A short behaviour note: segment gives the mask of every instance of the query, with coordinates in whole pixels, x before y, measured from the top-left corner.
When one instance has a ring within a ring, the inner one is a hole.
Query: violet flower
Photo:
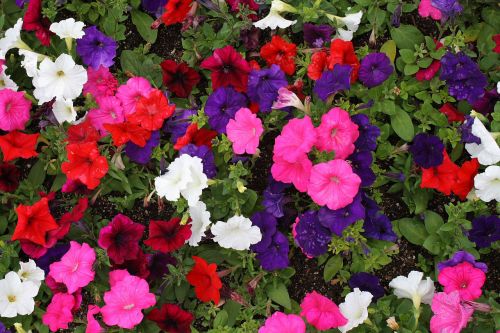
[[[277,231],[272,238],[271,244],[265,251],[257,253],[256,257],[260,262],[260,263],[264,270],[271,271],[281,269],[283,269],[289,266],[289,260],[288,256],[289,252],[289,243],[287,237],[281,232]]]
[[[160,141],[160,131],[155,131],[151,133],[151,137],[147,141],[145,146],[141,147],[137,145],[132,142],[128,142],[125,147],[125,153],[129,158],[130,160],[139,164],[146,164],[150,161],[152,152],[155,147],[159,145]]]
[[[255,252],[263,252],[271,245],[273,236],[276,232],[277,222],[276,218],[272,215],[264,211],[260,211],[253,214],[251,218],[252,224],[259,227],[262,237],[260,242],[256,244],[250,246],[250,249]]]
[[[442,15],[442,17],[441,21],[445,21],[449,19],[449,18],[453,18],[459,14],[463,11],[463,7],[460,4],[458,0],[432,0],[431,5],[440,11]]]
[[[291,200],[285,196],[284,190],[291,185],[285,184],[271,179],[269,184],[266,188],[263,193],[263,197],[262,204],[267,212],[273,215],[274,217],[279,218],[283,217],[285,215],[284,210],[284,205]]]
[[[336,64],[333,69],[323,72],[320,78],[316,82],[313,90],[323,101],[327,101],[328,97],[342,90],[350,90],[350,77],[352,69],[351,65],[344,65]]]
[[[488,269],[487,265],[484,263],[475,261],[475,257],[470,253],[464,250],[460,250],[455,253],[452,258],[446,261],[438,263],[437,267],[438,267],[439,272],[440,271],[447,267],[453,267],[463,262],[467,262],[471,264],[476,268],[481,270],[485,273],[487,273]]]
[[[279,89],[288,85],[285,74],[278,65],[273,64],[271,67],[259,70],[252,70],[249,75],[248,84],[248,89],[247,93],[251,101],[259,104],[260,112],[270,112],[274,101],[277,99]]]
[[[208,98],[206,102],[204,111],[208,118],[208,123],[213,129],[219,133],[226,133],[226,127],[230,119],[234,118],[237,111],[241,108],[246,107],[247,103],[246,97],[231,87],[221,87],[213,92]]]
[[[163,13],[167,0],[142,0],[141,3],[143,9],[150,14],[156,16],[154,17],[159,17]]]
[[[351,117],[351,119],[358,126],[359,136],[355,142],[356,152],[363,151],[375,151],[377,144],[377,139],[380,134],[380,129],[376,126],[371,124],[368,116],[364,114],[357,114]]]
[[[366,87],[371,88],[377,86],[381,84],[390,77],[394,70],[390,60],[385,53],[371,53],[366,56],[362,59],[358,74],[360,80]]]
[[[332,210],[326,207],[321,208],[318,213],[318,219],[321,224],[322,225],[327,228],[333,233],[340,237],[342,236],[343,230],[357,221],[365,218],[365,209],[361,201],[361,197],[360,193],[358,193],[351,204],[343,208],[335,210]]]
[[[370,292],[373,296],[373,300],[376,300],[384,296],[385,292],[383,288],[380,283],[380,279],[376,276],[365,272],[360,272],[352,275],[349,281],[349,285],[351,289],[358,288],[362,291]]]
[[[372,185],[376,180],[376,176],[371,167],[373,161],[373,157],[371,151],[358,151],[360,152],[355,152],[348,157],[348,159],[351,163],[353,170],[361,179],[361,187],[368,187]]]
[[[197,109],[186,109],[182,110],[176,110],[172,116],[168,118],[164,125],[163,130],[167,133],[171,133],[171,142],[175,144],[177,142],[178,138],[184,135],[191,122],[189,121],[192,116],[197,114]]]
[[[475,243],[478,248],[484,248],[489,247],[492,243],[500,240],[500,217],[491,215],[492,216],[479,216],[475,218],[472,222],[472,229],[468,233],[469,239]]]
[[[300,248],[302,249],[303,253],[310,257],[317,257],[327,252],[329,243],[331,242],[332,234],[330,230],[319,223],[317,211],[308,211],[296,218],[296,223],[294,227],[295,235],[294,234],[295,241]]]
[[[173,256],[167,253],[158,252],[154,252],[154,253],[146,255],[147,257],[148,268],[150,272],[148,279],[152,280],[161,279],[164,275],[169,274],[169,270],[168,265],[177,265],[177,260]]]
[[[474,123],[474,118],[468,115],[465,115],[465,120],[460,126],[459,130],[461,134],[461,142],[464,143],[475,143],[479,145],[481,144],[481,139],[473,134],[472,131],[472,126]]]
[[[388,241],[391,242],[395,242],[398,238],[393,230],[391,222],[387,216],[379,211],[366,210],[366,217],[363,226],[364,230],[364,235],[369,238]]]
[[[320,48],[331,40],[331,36],[335,30],[331,26],[326,24],[318,25],[313,24],[309,23],[304,23],[303,27],[303,31],[304,39],[309,47]]]
[[[398,4],[398,5],[395,9],[393,14],[391,17],[391,25],[394,27],[399,28],[400,26],[400,21],[402,13],[402,4]]]
[[[412,154],[414,160],[417,165],[423,168],[427,168],[436,167],[442,164],[444,159],[443,152],[445,147],[441,140],[437,136],[431,135],[424,133],[418,133],[414,138],[409,150]]]
[[[51,264],[60,260],[65,253],[70,249],[70,243],[60,243],[47,250],[47,251],[44,255],[37,259],[35,259],[36,264],[39,268],[43,269],[46,275],[49,273]]]
[[[484,115],[487,115],[493,112],[496,104],[500,99],[500,96],[496,88],[489,91],[485,91],[484,95],[480,98],[475,101],[472,106],[473,110],[474,110]]]
[[[77,40],[76,50],[78,54],[82,59],[83,63],[97,70],[101,65],[104,67],[111,67],[114,63],[114,59],[116,55],[116,51],[118,46],[116,41],[112,38],[107,36],[103,33],[95,26],[91,26],[84,29],[85,34],[82,38]]]

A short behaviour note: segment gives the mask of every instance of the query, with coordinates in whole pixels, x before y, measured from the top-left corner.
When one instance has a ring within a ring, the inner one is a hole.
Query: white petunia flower
[[[10,49],[15,48],[25,48],[30,49],[22,40],[20,35],[23,23],[22,18],[19,18],[15,25],[7,30],[6,31],[4,37],[0,39],[0,59],[5,59],[5,56]]]
[[[73,101],[70,99],[56,99],[56,100],[52,107],[52,111],[55,117],[59,124],[63,124],[64,122],[73,123],[77,119],[77,114],[73,106]]]
[[[491,134],[484,125],[478,118],[474,117],[472,127],[472,134],[477,137],[481,140],[481,144],[471,143],[464,144],[466,149],[472,158],[478,158],[479,163],[483,165],[491,165],[500,162],[500,148]]]
[[[6,74],[6,72],[7,66],[3,65],[2,66],[2,70],[0,76],[0,90],[5,89],[10,89],[14,91],[17,91],[19,87],[18,86],[10,77],[10,76]]]
[[[364,322],[368,317],[368,307],[371,303],[373,296],[370,292],[362,291],[358,288],[354,288],[354,291],[347,294],[343,303],[339,304],[340,311],[344,317],[348,320],[347,324],[337,328],[344,333],[358,326]]]
[[[19,55],[25,56],[24,57],[24,58],[21,62],[21,66],[25,69],[28,76],[33,78],[37,75],[38,69],[38,61],[43,59],[46,57],[42,55],[32,51],[27,50],[19,49]]]
[[[12,271],[7,273],[4,279],[0,280],[0,316],[10,318],[20,315],[30,315],[34,310],[34,304],[35,306],[34,297],[38,294],[39,288],[31,281],[22,282],[19,275]]]
[[[42,61],[38,72],[33,79],[33,85],[35,86],[34,95],[38,100],[39,105],[52,100],[53,98],[73,99],[77,98],[82,92],[83,86],[87,81],[87,73],[83,66],[76,64],[70,55],[66,54],[61,54],[53,63],[48,57]]]
[[[281,87],[278,91],[278,95],[277,100],[273,103],[272,108],[275,109],[281,109],[287,107],[292,106],[303,111],[305,110],[305,106],[297,95],[285,87]]]
[[[205,232],[211,223],[210,218],[211,214],[207,210],[206,205],[202,201],[198,201],[194,206],[189,207],[189,213],[191,220],[190,224],[192,233],[190,238],[186,242],[191,246],[198,246],[198,244],[205,235]]]
[[[343,40],[347,41],[351,41],[353,37],[354,32],[358,30],[363,14],[361,10],[359,12],[351,14],[347,14],[345,17],[341,17],[330,14],[325,15],[332,21],[334,21],[338,24],[347,28],[348,29],[344,29],[340,27],[337,28],[337,37]]]
[[[248,250],[252,244],[259,243],[262,237],[260,230],[257,226],[253,226],[251,220],[242,216],[235,215],[226,221],[228,222],[219,221],[211,227],[211,233],[215,236],[213,240],[219,244],[222,248],[229,248],[237,250]]]
[[[483,173],[476,175],[474,179],[474,185],[476,189],[475,193],[481,200],[485,202],[489,202],[493,200],[500,202],[500,166],[488,166]]]
[[[49,30],[56,34],[59,38],[63,39],[67,38],[78,39],[82,38],[85,34],[83,30],[85,25],[83,22],[77,21],[73,18],[70,18],[51,24]]]
[[[394,288],[394,294],[399,298],[406,298],[411,299],[413,303],[415,308],[418,309],[421,303],[427,304],[431,304],[435,289],[433,281],[428,277],[424,280],[422,280],[423,276],[423,273],[418,271],[411,271],[407,277],[403,276],[399,276],[393,279],[389,284],[390,288]]]
[[[337,37],[345,41],[351,41],[353,38],[353,31],[347,30],[341,28],[337,28]]]
[[[30,281],[34,283],[39,288],[41,284],[45,277],[45,272],[41,268],[37,267],[36,263],[31,259],[27,262],[20,262],[20,269],[17,273],[20,278],[23,282]]]
[[[292,21],[284,18],[279,14],[282,12],[287,12],[296,13],[298,9],[282,1],[278,0],[273,0],[271,4],[270,12],[267,16],[253,24],[256,27],[262,29],[270,28],[273,30],[278,27],[283,29],[288,27],[296,23],[296,20]]]
[[[203,189],[208,187],[208,180],[207,176],[203,172],[203,165],[202,160],[198,157],[192,157],[188,155],[190,158],[190,162],[188,166],[191,177],[190,176],[191,180],[189,181],[184,189],[181,189],[181,194],[187,201],[189,206],[194,206],[199,200]],[[186,153],[182,155],[187,155]]]

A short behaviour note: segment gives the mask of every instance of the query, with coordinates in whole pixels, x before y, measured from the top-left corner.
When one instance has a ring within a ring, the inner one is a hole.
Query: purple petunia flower
[[[471,264],[476,268],[481,270],[485,273],[487,273],[488,269],[487,265],[484,263],[480,262],[476,262],[474,256],[468,252],[464,250],[460,250],[462,251],[457,251],[453,256],[452,258],[446,261],[438,263],[437,267],[438,267],[439,272],[440,271],[447,267],[453,267],[463,262],[467,262]]]
[[[289,243],[287,238],[284,234],[278,231],[273,235],[270,246],[266,250],[262,252],[257,253],[256,257],[260,262],[261,266],[267,271],[271,271],[279,269],[283,269],[289,266],[289,260],[288,256],[289,252]]]
[[[343,233],[344,229],[351,225],[357,221],[365,218],[365,209],[361,202],[361,197],[360,193],[358,193],[351,204],[343,208],[335,210],[332,210],[326,207],[321,208],[318,213],[318,219],[321,224],[322,225],[327,228],[333,233],[340,237]]]
[[[83,63],[97,70],[101,65],[104,67],[109,67],[113,65],[116,54],[117,46],[117,42],[112,38],[99,31],[96,26],[91,26],[84,29],[85,34],[82,38],[77,40],[76,50],[78,54],[82,59]]]
[[[325,44],[331,40],[331,36],[335,30],[329,25],[324,24],[320,25],[317,25],[309,23],[304,23],[303,27],[303,31],[304,39],[309,47],[321,48]]]
[[[252,26],[250,29],[245,29],[241,30],[240,35],[240,39],[243,43],[246,49],[249,50],[256,50],[259,46],[261,35],[261,29]]]
[[[176,110],[172,116],[168,118],[164,125],[163,130],[167,133],[171,133],[171,142],[173,143],[177,142],[178,138],[184,135],[191,122],[190,120],[192,116],[197,114],[197,109],[185,109],[183,110]]]
[[[441,59],[441,72],[440,79],[447,81],[449,94],[459,100],[467,100],[471,105],[478,99],[483,96],[485,87],[487,86],[487,78],[480,70],[477,64],[465,54],[461,52],[456,55],[448,51]]]
[[[14,332],[10,329],[6,329],[8,328],[1,322],[0,323],[0,333],[11,333]]]
[[[351,120],[358,126],[359,136],[355,142],[356,152],[363,151],[375,151],[377,144],[377,139],[380,134],[380,129],[376,126],[371,124],[368,115],[363,114],[352,115]]]
[[[460,125],[461,141],[463,143],[472,143],[481,144],[481,139],[473,134],[472,131],[472,126],[474,122],[474,118],[468,115],[465,116],[465,121]]]
[[[70,247],[70,243],[60,243],[49,249],[47,251],[44,255],[37,259],[35,259],[36,264],[39,268],[43,269],[46,275],[49,273],[51,264],[60,260],[64,254],[68,251]]]
[[[373,157],[371,151],[361,151],[359,152],[355,152],[348,157],[348,159],[351,163],[353,170],[361,179],[361,187],[368,187],[372,185],[376,179],[376,176],[371,167],[373,161]]]
[[[332,234],[330,230],[319,223],[317,211],[308,211],[296,218],[296,223],[294,227],[295,235],[295,241],[302,250],[303,253],[310,257],[317,257],[327,252],[329,243],[331,242]]]
[[[341,90],[350,90],[350,77],[352,69],[351,65],[346,65],[336,64],[333,69],[323,72],[320,78],[316,82],[313,90],[325,103],[328,97],[336,93]]]
[[[424,133],[418,133],[414,138],[409,150],[412,154],[414,160],[417,165],[423,168],[427,168],[436,167],[442,164],[444,158],[443,151],[445,147],[441,140],[437,136],[431,135]]]
[[[255,252],[263,252],[270,246],[272,242],[272,238],[276,231],[277,222],[276,218],[272,215],[264,211],[260,211],[253,214],[251,218],[252,224],[258,226],[261,232],[262,236],[261,240],[258,244],[251,245],[250,249]]]
[[[391,17],[391,25],[394,27],[398,28],[400,27],[400,23],[402,12],[402,4],[398,4],[398,5],[395,9],[392,16]]]
[[[179,150],[180,155],[185,154],[202,159],[203,171],[208,178],[214,178],[217,173],[216,165],[215,164],[214,155],[210,147],[204,145],[200,146],[196,146],[195,144],[188,144]]]
[[[163,13],[167,0],[142,0],[141,3],[143,9],[150,14],[156,16],[154,17],[159,17]]]
[[[462,12],[463,8],[460,4],[458,0],[432,0],[431,5],[436,8],[442,13],[442,17],[441,21],[445,21],[456,16],[457,15]]]
[[[280,68],[278,65],[273,64],[270,68],[266,68],[259,70],[252,70],[249,75],[248,82],[248,89],[247,93],[251,101],[259,104],[260,112],[267,112],[271,111],[272,104],[277,99],[279,88],[286,87],[288,84],[285,73]]]
[[[473,103],[472,108],[476,111],[482,113],[483,115],[487,115],[493,112],[496,104],[500,99],[500,96],[496,88],[489,91],[485,91],[484,95]]]
[[[478,248],[484,248],[489,247],[492,243],[500,240],[500,217],[491,215],[493,216],[479,216],[475,218],[472,222],[472,229],[468,233],[469,239],[475,243]]]
[[[376,300],[384,296],[385,292],[383,288],[380,283],[380,279],[375,275],[364,272],[360,272],[352,275],[349,281],[349,285],[351,289],[358,288],[362,291],[366,291],[371,293],[373,295],[373,299]]]
[[[269,184],[263,193],[263,199],[262,204],[265,208],[267,212],[278,218],[284,217],[284,205],[289,202],[289,198],[285,197],[284,190],[290,186],[289,184],[282,183],[275,180],[271,178]]]
[[[394,69],[388,56],[384,53],[371,53],[366,56],[362,59],[358,74],[360,80],[366,87],[371,88],[379,85],[389,78],[389,76],[393,73]]]
[[[29,0],[15,0],[16,5],[20,8],[23,8],[25,4],[29,2]]]
[[[160,252],[156,252],[152,254],[147,254],[148,267],[150,274],[147,278],[151,280],[160,279],[165,275],[169,273],[168,264],[176,266],[177,260],[173,256],[167,253],[167,254]]]
[[[132,142],[128,142],[125,147],[125,152],[129,159],[134,162],[140,164],[146,164],[150,161],[152,152],[155,147],[159,145],[160,141],[160,131],[151,132],[151,136],[144,147],[140,147]]]
[[[241,108],[246,107],[247,103],[246,97],[242,94],[238,92],[231,87],[221,87],[213,92],[207,99],[204,111],[208,118],[208,123],[213,129],[219,133],[226,133],[226,127],[230,119],[234,118],[237,111]]]
[[[379,211],[370,210],[366,209],[366,217],[363,226],[364,230],[364,235],[369,238],[394,242],[397,240],[397,236],[393,230],[391,221],[389,219],[386,215]]]

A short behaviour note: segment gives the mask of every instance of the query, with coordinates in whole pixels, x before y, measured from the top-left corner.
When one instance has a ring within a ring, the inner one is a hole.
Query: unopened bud
[[[394,316],[390,317],[386,320],[386,322],[388,327],[394,331],[396,331],[400,328],[397,322],[396,321]]]

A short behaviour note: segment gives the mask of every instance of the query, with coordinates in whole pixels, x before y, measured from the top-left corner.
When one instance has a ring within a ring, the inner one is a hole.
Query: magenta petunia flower
[[[24,130],[26,124],[30,118],[31,101],[26,99],[23,92],[17,92],[7,88],[3,89],[0,89],[0,129],[5,131],[20,130]]]
[[[334,160],[317,164],[312,168],[307,192],[316,203],[322,206],[325,205],[330,209],[334,210],[342,208],[352,203],[354,198],[357,194],[361,183],[360,177],[354,173],[350,165],[344,160]]]
[[[271,173],[274,179],[288,184],[293,183],[297,190],[301,192],[306,192],[308,188],[310,175],[312,167],[312,162],[308,158],[306,154],[304,153],[293,162],[289,162],[279,155],[273,155],[273,164],[271,168]]]
[[[251,154],[255,153],[259,144],[259,139],[264,130],[263,131],[262,121],[247,108],[240,108],[235,115],[235,119],[230,119],[228,125],[226,126],[227,136],[229,140],[233,143],[233,149],[236,154],[242,154],[246,153]]]
[[[267,318],[263,326],[259,329],[258,333],[306,333],[306,326],[303,320],[300,316],[293,314],[288,315],[282,312],[275,312],[271,317]]]
[[[321,151],[335,151],[335,159],[346,159],[355,149],[354,141],[355,142],[359,136],[358,126],[353,122],[351,120],[348,112],[340,108],[336,107],[322,116],[320,126],[316,130],[316,134],[317,138],[315,146]]]
[[[135,113],[136,104],[141,97],[148,97],[149,93],[153,89],[150,84],[148,80],[142,77],[133,77],[128,80],[126,84],[120,86],[117,91],[116,96],[122,103],[123,109],[126,117],[134,113]]]
[[[95,261],[96,257],[95,251],[86,243],[80,244],[74,241],[70,241],[70,248],[66,254],[62,257],[60,261],[51,264],[49,274],[57,282],[63,283],[67,287],[68,293],[72,294],[80,288],[87,286],[90,282],[94,280],[95,273],[92,267]]]
[[[295,118],[291,120],[284,126],[280,135],[275,139],[274,154],[275,156],[279,156],[283,159],[291,163],[295,162],[305,154],[309,153],[316,140],[316,135],[314,127],[311,120],[308,116],[301,119]]]
[[[306,295],[300,304],[302,311],[300,315],[305,317],[310,324],[321,331],[339,327],[346,325],[348,321],[342,314],[336,304],[328,298],[314,291]]]
[[[418,8],[418,12],[420,16],[425,17],[430,17],[435,20],[439,20],[442,18],[442,14],[440,10],[434,7],[431,0],[421,0]]]
[[[439,283],[444,286],[444,293],[450,293],[454,291],[458,291],[462,300],[472,301],[480,297],[482,293],[481,287],[483,287],[486,277],[485,273],[481,270],[476,268],[468,262],[464,262],[452,267],[446,267],[439,273],[438,278]]]
[[[87,82],[83,85],[83,95],[90,94],[92,95],[94,99],[97,99],[104,96],[113,96],[118,88],[118,81],[109,70],[110,69],[106,67],[101,66],[96,70],[91,67],[87,67],[87,74],[88,78]]]
[[[50,330],[54,332],[60,329],[68,329],[68,324],[73,321],[72,309],[75,304],[75,296],[65,293],[56,293],[53,297],[50,304],[48,305],[46,313],[43,315],[42,320],[44,324],[48,326]]]
[[[450,293],[440,292],[442,293],[436,293],[433,298],[431,307],[434,314],[430,322],[430,328],[432,333],[439,333],[443,332],[456,333],[460,333],[462,329],[466,327],[474,311],[472,307],[466,305],[462,305],[460,295],[458,291],[454,291]]]
[[[87,116],[91,123],[93,127],[97,129],[103,135],[108,134],[108,131],[104,128],[104,124],[116,124],[123,123],[125,120],[124,110],[123,109],[120,101],[117,97],[113,96],[105,96],[98,99],[97,103],[99,107],[98,109],[92,109],[89,111]]]
[[[98,306],[94,305],[90,305],[88,306],[87,319],[87,327],[85,333],[100,333],[104,332],[104,330],[100,325],[98,321],[93,316],[99,313],[100,313],[100,309]]]

